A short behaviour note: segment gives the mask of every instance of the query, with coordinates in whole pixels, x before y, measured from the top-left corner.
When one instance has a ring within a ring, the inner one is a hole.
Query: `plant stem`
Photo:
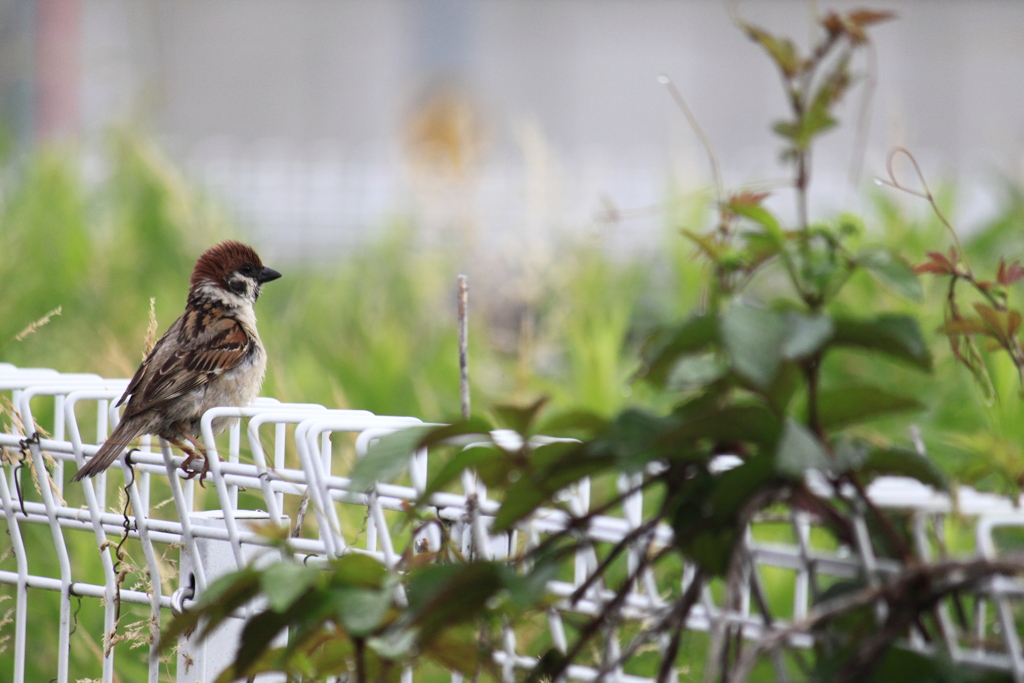
[[[356,679],[357,683],[367,683],[365,655],[365,643],[363,638],[354,638],[356,666]]]
[[[808,388],[808,428],[823,441],[825,440],[825,434],[820,422],[819,404],[819,385],[820,355],[816,355],[808,360],[804,366],[804,370]]]
[[[804,150],[798,151],[797,162],[797,172],[795,181],[795,185],[797,196],[797,206],[799,227],[803,235],[804,247],[806,248],[807,233],[809,228],[808,211],[808,202],[807,193],[809,182],[809,150]],[[797,115],[802,117],[802,113]]]
[[[458,325],[460,380],[460,393],[462,416],[464,420],[468,420],[470,416],[470,395],[468,371],[468,278],[464,275],[459,275],[457,280],[458,284]]]

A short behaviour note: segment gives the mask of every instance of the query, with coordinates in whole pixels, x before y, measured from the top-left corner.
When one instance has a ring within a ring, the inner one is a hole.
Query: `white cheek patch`
[[[211,282],[205,282],[196,289],[207,298],[220,302],[229,307],[236,308],[251,306],[252,300],[243,296],[240,296]]]

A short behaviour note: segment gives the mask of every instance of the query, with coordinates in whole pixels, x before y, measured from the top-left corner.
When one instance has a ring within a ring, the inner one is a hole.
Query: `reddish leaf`
[[[760,205],[763,200],[769,196],[770,192],[764,192],[758,193],[750,191],[746,191],[731,196],[727,204],[729,208],[734,210],[738,207],[755,206]]]
[[[865,26],[890,20],[896,18],[897,15],[893,12],[888,11],[866,10],[855,10],[847,15],[847,21],[861,26]]]
[[[837,13],[833,12],[828,13],[820,19],[821,25],[828,31],[830,35],[834,35],[842,33],[844,29],[843,21]]]
[[[932,273],[939,274],[948,274],[949,271],[934,262],[927,262],[914,267],[913,269],[916,274]]]
[[[915,267],[914,272],[918,274],[924,273],[947,274],[951,274],[955,272],[955,262],[946,258],[943,254],[936,252],[926,252],[930,260]]]
[[[1010,336],[1015,336],[1021,327],[1022,317],[1021,313],[1016,310],[1010,310],[1007,314],[1007,330]]]
[[[1019,261],[1015,261],[1007,267],[1005,260],[1001,260],[998,271],[997,280],[1002,286],[1008,286],[1024,278],[1024,270]]]
[[[1007,282],[1006,284],[1011,284],[1024,279],[1024,267],[1021,266],[1019,261],[1016,261],[1008,267],[1006,276]]]

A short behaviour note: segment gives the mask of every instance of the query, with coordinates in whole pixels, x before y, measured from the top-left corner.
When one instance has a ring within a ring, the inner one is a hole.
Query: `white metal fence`
[[[345,440],[359,455],[374,438],[420,420],[261,399],[251,408],[217,408],[205,414],[203,429],[211,466],[205,490],[183,477],[177,456],[144,443],[127,464],[80,484],[65,483],[119,417],[114,405],[127,381],[0,364],[0,397],[10,431],[0,434],[3,456],[0,501],[12,552],[0,564],[0,594],[14,593],[13,617],[0,620],[0,643],[13,653],[13,680],[0,671],[0,680],[25,681],[26,661],[56,641],[56,660],[43,662],[47,677],[60,683],[89,677],[112,682],[134,646],[148,646],[148,681],[211,682],[231,658],[237,632],[219,631],[213,643],[182,642],[174,669],[162,663],[152,643],[172,609],[186,609],[214,578],[254,560],[268,541],[254,530],[253,521],[288,525],[306,495],[310,512],[290,546],[297,555],[321,559],[349,552],[371,553],[393,569],[401,555],[389,523],[427,484],[427,455],[421,452],[410,460],[408,486],[378,484],[370,495],[351,490],[335,446]],[[796,543],[768,543],[755,527],[746,540],[753,562],[739,611],[723,612],[708,588],[691,614],[687,627],[705,631],[724,620],[744,624],[744,636],[757,637],[765,629],[764,586],[792,591],[792,603],[771,617],[774,625],[807,617],[816,577],[884,576],[896,567],[865,552],[818,547],[810,518],[762,521],[788,527]],[[1011,671],[1018,682],[1024,680],[1024,667],[1016,611],[1024,583],[998,578],[970,602],[972,626],[968,629],[943,606],[939,610],[948,647],[956,659]],[[430,501],[438,517],[450,524],[454,538],[499,560],[524,540],[528,547],[565,525],[564,513],[543,510],[510,535],[490,536],[486,527],[498,504],[478,488],[480,515],[470,515],[465,494],[437,493]],[[874,483],[869,492],[876,505],[913,514],[917,549],[923,558],[945,552],[943,523],[953,508],[949,498],[913,481],[886,477]],[[562,616],[568,613],[596,614],[609,594],[598,584],[572,606],[565,600],[598,567],[598,557],[593,549],[578,551],[573,581],[550,581],[548,591],[564,600],[547,614],[552,643],[565,651],[568,639]],[[1007,499],[961,489],[957,512],[973,521],[978,555],[996,555],[995,529],[1024,525],[1024,515]],[[103,604],[103,644],[90,665],[71,666],[69,653],[82,601],[97,599]],[[653,621],[667,612],[663,577],[646,571],[626,599],[625,618]],[[625,683],[648,681],[624,672],[619,662],[626,637],[615,630],[604,642],[603,664],[570,667],[568,677],[579,682],[607,678]],[[596,541],[614,543],[640,525],[644,498],[638,493],[626,500],[622,515],[597,516],[588,532]],[[535,663],[510,631],[498,659],[508,680]],[[29,630],[30,613],[38,619],[46,590],[59,594],[57,628]],[[228,432],[226,452],[219,455],[210,427],[213,418],[229,414],[243,419]],[[584,514],[590,505],[590,483],[584,479],[565,492],[572,510]],[[148,606],[150,616],[133,626],[117,622],[122,605]],[[126,543],[142,552],[135,586],[126,581]],[[692,572],[687,568],[671,581],[685,587]],[[41,544],[33,530],[49,529],[49,539]],[[910,643],[924,650],[932,646],[914,635]],[[661,543],[669,541],[669,529],[658,529]],[[625,492],[632,484],[624,475],[618,485]],[[53,418],[38,422],[33,413]],[[428,548],[439,539],[423,538]]]

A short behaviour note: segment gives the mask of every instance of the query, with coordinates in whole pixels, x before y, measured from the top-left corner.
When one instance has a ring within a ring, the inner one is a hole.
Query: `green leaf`
[[[890,250],[880,247],[870,247],[861,251],[855,259],[857,264],[863,267],[881,284],[896,294],[912,301],[918,302],[923,300],[923,290],[917,275],[909,264]]]
[[[371,444],[366,455],[357,462],[350,475],[352,489],[359,491],[367,491],[378,481],[388,482],[398,477],[408,468],[409,460],[415,451],[421,448],[471,435],[480,435],[481,439],[490,440],[491,423],[475,416],[469,420],[446,425],[425,425],[410,427],[382,436]]]
[[[383,587],[387,574],[386,567],[379,561],[369,556],[356,553],[351,553],[332,560],[328,563],[331,569],[330,582],[331,586],[345,586],[371,588],[379,588]]]
[[[255,663],[267,650],[270,644],[279,633],[289,625],[286,615],[272,610],[268,610],[255,615],[247,621],[243,630],[233,665],[236,676],[243,676],[247,674],[249,667]]]
[[[426,644],[450,626],[471,620],[481,613],[487,602],[502,586],[498,564],[486,562],[476,562],[458,566],[436,566],[426,567],[410,576],[408,593],[413,626],[419,627],[421,644]]]
[[[949,491],[949,483],[942,471],[929,459],[913,450],[894,447],[878,447],[864,440],[844,436],[835,440],[833,447],[836,455],[833,467],[837,473],[852,471],[870,478],[877,476],[901,476],[910,477],[943,491]]]
[[[535,606],[547,597],[547,582],[556,579],[560,567],[558,562],[548,557],[547,561],[540,561],[527,573],[521,574],[508,565],[499,565],[499,574],[503,588],[507,591],[508,599],[512,604],[521,609],[528,609]]]
[[[572,410],[559,413],[544,421],[537,432],[549,436],[563,437],[592,438],[607,427],[608,421],[596,413],[586,410]]]
[[[658,387],[664,387],[667,378],[677,362],[681,357],[701,351],[714,342],[718,333],[718,320],[713,316],[693,316],[674,329],[665,329],[653,336],[648,342],[642,354],[645,366],[642,375],[647,381]]]
[[[781,225],[772,213],[762,206],[755,204],[735,204],[729,206],[736,214],[747,218],[759,224],[766,229],[766,234],[771,240],[776,249],[782,246],[785,242],[785,236]]]
[[[699,246],[712,261],[719,263],[722,258],[725,254],[725,248],[715,240],[713,235],[709,234],[704,235],[688,230],[683,229],[682,234]]]
[[[261,673],[272,672],[291,672],[299,675],[310,676],[314,670],[309,659],[302,654],[289,654],[285,648],[264,648],[252,663],[246,667],[244,673],[236,670],[234,665],[228,667],[215,679],[215,683],[231,683],[241,678],[253,677]]]
[[[885,475],[910,477],[943,491],[950,491],[949,483],[945,476],[932,461],[913,450],[890,447],[891,448],[875,448],[870,451],[860,470],[866,475]]]
[[[580,442],[573,440],[567,440],[541,444],[531,450],[529,462],[532,470],[544,476],[549,475],[559,469],[564,462],[574,463],[584,456],[579,453],[582,446]]]
[[[417,634],[416,630],[403,626],[396,626],[388,628],[383,634],[366,639],[368,645],[384,659],[396,660],[406,657],[415,652]]]
[[[525,406],[507,404],[497,405],[492,408],[502,426],[511,429],[524,436],[528,436],[534,433],[532,427],[538,415],[548,401],[548,397],[542,397],[532,404]]]
[[[776,37],[760,28],[740,21],[740,26],[745,30],[749,37],[762,46],[768,53],[786,77],[795,76],[802,68],[803,62],[794,43],[788,39]]]
[[[894,680],[903,683],[1010,683],[1013,679],[1009,672],[988,669],[975,665],[954,662],[942,651],[932,654],[920,653],[907,648],[894,646],[887,649],[882,655],[876,668],[872,672],[866,683],[889,683]],[[835,666],[837,675],[841,667]]]
[[[478,672],[478,667],[482,666],[495,667],[492,659],[481,660],[480,636],[475,629],[449,629],[426,645],[422,652],[423,656],[433,660],[449,671],[460,671],[464,676],[471,677]],[[496,680],[500,678],[499,675],[492,677]]]
[[[423,425],[400,430],[383,436],[371,443],[365,456],[357,461],[350,475],[352,488],[357,491],[368,491],[378,481],[388,482],[396,478],[408,469],[410,456],[419,448],[422,441],[436,427]]]
[[[775,459],[775,469],[779,474],[794,479],[802,479],[806,471],[810,469],[827,469],[830,463],[828,456],[817,439],[809,430],[790,418],[786,422],[782,435],[778,443]]]
[[[264,570],[260,578],[260,588],[263,594],[267,597],[269,606],[275,612],[284,612],[300,596],[314,584],[321,573],[319,569],[302,565],[292,561],[280,561],[271,565]]]
[[[906,315],[886,314],[870,319],[834,318],[835,332],[831,344],[837,346],[857,347],[885,354],[893,358],[907,362],[925,371],[930,371],[932,367],[931,355],[921,333],[916,319]]]
[[[227,604],[234,605],[231,609],[239,606],[250,599],[258,591],[260,575],[257,569],[251,567],[247,567],[235,572],[230,573],[221,577],[208,586],[199,601],[198,608],[203,609],[222,606]]]
[[[831,319],[826,315],[822,314],[811,316],[790,312],[785,317],[789,329],[781,349],[783,356],[788,359],[795,360],[811,356],[819,351],[831,338],[835,329]]]
[[[799,144],[803,147],[807,147],[810,143],[813,137],[836,126],[838,122],[824,106],[812,106],[803,119],[803,124],[800,129],[800,135]]]
[[[760,454],[738,466],[715,477],[715,486],[710,496],[712,519],[720,524],[730,524],[742,507],[758,490],[763,488],[775,478],[772,460],[769,454]]]
[[[784,318],[776,312],[736,303],[722,317],[720,325],[723,344],[730,355],[731,362],[735,372],[762,390],[768,388],[776,376],[782,357],[782,348],[789,330]]]
[[[639,409],[627,409],[610,424],[607,433],[588,445],[589,452],[597,454],[608,453],[617,460],[620,466],[627,471],[639,471],[649,462],[666,457],[673,448],[676,439],[666,436],[671,434],[678,424],[678,420],[655,416]]]
[[[260,586],[260,572],[251,566],[223,576],[213,582],[201,596],[195,608],[175,617],[161,636],[160,648],[164,650],[174,646],[177,636],[195,628],[202,622],[201,637],[212,630],[230,616],[233,611],[246,603],[258,594]]]
[[[758,491],[768,486],[776,476],[773,470],[773,458],[767,454],[761,454],[715,477],[704,472],[688,482],[677,496],[681,503],[673,515],[673,527],[677,543],[684,555],[714,575],[723,575],[726,571],[740,532],[736,516]]]
[[[981,334],[990,336],[994,338],[998,336],[981,318],[958,318],[960,319],[949,320],[937,329],[936,331],[940,333],[954,335],[964,335]]]
[[[704,389],[699,393],[680,402],[673,408],[672,417],[680,421],[688,421],[715,411],[721,407],[732,388],[725,382],[719,382]]]
[[[682,549],[686,557],[692,560],[712,576],[725,576],[738,536],[737,529],[730,527],[725,528],[707,529],[702,530],[683,542]]]
[[[501,532],[509,529],[517,522],[524,518],[549,501],[550,492],[544,487],[539,485],[531,479],[525,478],[511,485],[495,517],[492,530],[496,532]]]
[[[373,590],[354,588],[339,588],[332,591],[339,619],[350,634],[355,637],[362,637],[375,632],[382,626],[389,611],[393,605],[393,597],[392,590],[388,588]]]
[[[822,427],[829,430],[836,429],[893,413],[924,409],[923,404],[914,398],[895,394],[874,386],[864,385],[843,387],[820,391],[818,399],[818,418]]]
[[[793,397],[802,385],[803,374],[799,366],[792,362],[784,362],[771,386],[765,392],[765,398],[769,405],[775,413],[780,415],[785,413]]]
[[[614,456],[606,452],[591,452],[577,444],[552,444],[537,449],[536,453],[541,453],[542,449],[551,449],[552,453],[561,457],[540,473],[523,477],[510,485],[493,522],[492,531],[496,533],[508,530],[516,523],[533,512],[539,507],[550,502],[553,494],[579,479],[606,471],[618,469],[618,462]]]
[[[429,481],[420,501],[425,501],[429,496],[447,486],[458,478],[464,470],[474,468],[490,460],[496,459],[507,460],[507,454],[495,446],[471,447],[459,452],[443,466],[441,470],[434,478]]]
[[[678,448],[681,442],[709,439],[721,443],[754,443],[766,449],[777,442],[782,426],[778,417],[762,405],[755,405],[730,406],[708,413],[681,425],[667,435],[664,440]]]
[[[722,379],[729,372],[729,365],[719,354],[713,353],[704,353],[706,354],[686,356],[677,362],[665,384],[669,390],[682,390],[702,387]]]
[[[745,230],[741,233],[746,244],[745,252],[747,261],[749,266],[757,265],[777,255],[781,252],[783,244],[780,239],[784,238],[780,228],[779,234],[773,235],[766,232],[758,232]]]

